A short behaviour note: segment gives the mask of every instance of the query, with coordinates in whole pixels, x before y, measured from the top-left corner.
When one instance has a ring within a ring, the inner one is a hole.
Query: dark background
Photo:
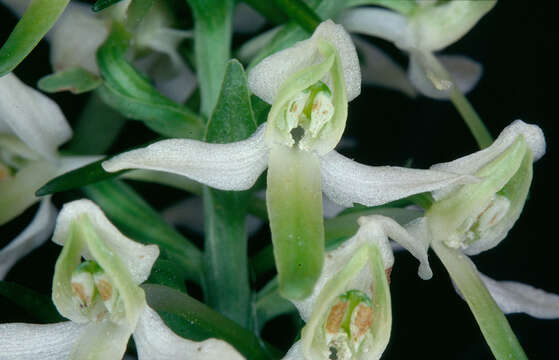
[[[497,247],[473,258],[479,270],[496,279],[520,281],[559,294],[556,223],[557,193],[552,171],[557,158],[554,147],[557,98],[557,62],[554,53],[558,40],[556,22],[550,1],[501,1],[463,39],[446,49],[443,53],[467,55],[483,64],[484,72],[479,85],[467,96],[494,136],[516,118],[539,125],[545,133],[548,146],[546,155],[534,165],[534,179],[525,210],[508,237]],[[425,168],[435,163],[451,160],[477,150],[476,143],[451,103],[421,98],[411,99],[392,91],[376,88],[365,88],[360,96],[350,104],[350,115],[346,134],[356,140],[356,147],[345,150],[345,154],[363,163],[374,165],[402,165],[411,158],[415,167]],[[467,306],[455,293],[445,270],[432,253],[431,262],[435,275],[431,281],[422,281],[416,275],[417,263],[410,255],[398,253],[392,275],[393,326],[391,342],[382,359],[421,358],[446,359],[492,359],[491,354]],[[559,330],[559,320],[538,320],[525,315],[515,314],[507,317],[530,359],[555,359]],[[48,295],[54,262],[61,248],[48,242],[15,267],[5,280],[14,281]],[[29,84],[35,84],[40,77],[51,72],[48,60],[48,44],[41,42],[35,50],[16,70],[17,75]],[[87,97],[58,94],[52,97],[57,100],[71,123],[77,116]],[[21,231],[37,210],[34,206],[15,221],[0,229],[2,245]],[[0,298],[0,322],[33,321],[29,316],[4,299]],[[125,134],[134,134],[134,140],[125,140],[112,151],[145,141],[153,136],[138,122],[128,122]],[[291,323],[280,318],[266,327],[266,336],[279,346],[290,341],[283,328]],[[6,39],[17,19],[0,6],[0,43]],[[143,192],[154,206],[161,207],[179,194],[167,190],[169,199],[165,200],[158,194]],[[391,52],[403,65],[408,59],[389,44],[374,39],[374,43]],[[59,204],[79,194],[64,194],[54,198]]]

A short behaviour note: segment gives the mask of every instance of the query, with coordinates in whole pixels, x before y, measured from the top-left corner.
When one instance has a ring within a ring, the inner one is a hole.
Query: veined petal
[[[0,353],[3,360],[34,360],[38,359],[53,360],[67,359],[75,342],[84,332],[87,326],[69,321],[60,323],[43,325],[18,323],[0,324]]]
[[[349,207],[356,203],[368,206],[374,206],[423,192],[431,191],[457,184],[477,182],[476,178],[470,175],[462,175],[449,172],[413,169],[399,167],[383,166],[378,167],[362,165],[341,155],[334,151],[332,151],[321,157],[322,188],[325,194],[332,200],[344,206]]]
[[[72,131],[65,119],[64,115],[56,103],[46,96],[21,82],[14,74],[10,73],[0,78],[0,121],[5,122],[10,129],[15,134],[27,145],[41,155],[51,160],[56,157],[57,147],[67,141],[72,136]]]
[[[486,286],[495,301],[504,313],[508,314],[513,313],[525,313],[533,317],[544,319],[550,319],[559,318],[559,295],[547,292],[522,283],[507,281],[496,281],[479,272],[480,277]]]
[[[404,16],[396,12],[379,8],[359,8],[346,11],[337,19],[349,32],[358,33],[382,38],[391,42],[400,47],[407,48],[411,40],[409,39],[411,35],[408,29],[408,19]]]
[[[268,184],[266,197],[274,250],[274,255],[278,272],[280,294],[289,299],[300,300],[306,298],[311,292],[322,268],[324,249],[324,233],[322,213],[322,195],[320,186],[319,161],[315,154],[281,145],[277,145],[271,149],[268,176]]]
[[[280,89],[291,75],[317,62],[323,61],[318,51],[319,40],[325,40],[335,47],[341,60],[348,102],[359,95],[361,83],[360,69],[356,51],[350,37],[342,26],[334,24],[331,20],[327,20],[319,25],[311,38],[300,42],[291,47],[276,53],[266,58],[252,69],[248,74],[248,83],[252,92],[272,105]],[[328,80],[324,81],[328,84]]]
[[[159,253],[157,246],[153,245],[143,245],[135,242],[121,234],[107,219],[99,207],[92,202],[84,199],[65,204],[58,217],[53,242],[65,245],[56,263],[53,284],[53,301],[61,314],[75,322],[87,322],[93,320],[98,321],[107,317],[106,322],[113,322],[119,325],[127,326],[130,332],[134,329],[145,304],[145,294],[138,284],[146,280]],[[94,260],[108,277],[108,291],[117,295],[117,306],[107,314],[101,302],[96,300],[91,306],[83,308],[76,303],[72,283],[72,274],[80,264],[82,256],[88,260]]]
[[[416,92],[406,74],[404,70],[381,50],[367,41],[361,39],[357,37],[352,37],[362,57],[363,64],[361,69],[362,73],[362,80],[364,84],[385,87],[393,90],[400,91],[411,97],[416,96]]]
[[[537,125],[528,124],[520,120],[515,120],[512,124],[506,127],[492,145],[487,148],[455,160],[450,162],[437,164],[431,167],[431,169],[439,171],[451,172],[461,174],[474,174],[479,170],[502,154],[518,137],[519,135],[523,136],[532,153],[534,162],[545,154],[546,144],[543,132]],[[434,191],[433,196],[437,199],[444,198],[449,192],[455,190],[451,187],[438,191]]]
[[[67,359],[72,360],[80,360],[84,359],[93,360],[121,359],[125,353],[128,341],[133,331],[127,326],[119,325],[109,321],[104,321],[100,322],[93,322],[86,325],[81,335],[75,342],[71,352]]]
[[[113,172],[129,168],[137,168],[164,171],[185,176],[199,182],[221,190],[245,190],[251,187],[267,166],[268,160],[268,149],[264,138],[266,125],[262,124],[250,138],[239,142],[224,144],[212,144],[194,140],[178,139],[164,140],[153,144],[145,148],[126,152],[102,163],[103,168],[107,171]]]
[[[168,328],[156,312],[148,306],[146,306],[138,322],[134,335],[139,360],[148,360],[152,359],[163,360],[174,360],[178,359],[199,360],[212,360],[216,359],[239,360],[245,359],[233,346],[222,340],[212,338],[199,342],[192,341],[181,337]]]
[[[482,65],[464,56],[457,56],[441,55],[443,56],[436,56],[450,74],[453,81],[462,93],[466,93],[473,89],[481,77],[482,71]],[[448,99],[450,96],[450,92],[436,89],[432,81],[428,79],[420,64],[416,60],[416,55],[411,52],[408,72],[409,80],[420,93],[425,96],[436,99]]]
[[[14,264],[30,252],[45,242],[50,236],[54,227],[56,214],[56,210],[50,201],[50,198],[43,199],[35,216],[30,224],[14,239],[5,247],[0,250],[0,280],[3,279]]]
[[[454,0],[440,5],[430,6],[426,6],[411,16],[410,21],[410,29],[414,35],[415,44],[413,46],[420,49],[430,51],[436,51],[448,46],[456,41],[466,34],[485,14],[491,10],[496,3],[496,0],[478,1],[458,1]]]
[[[95,53],[97,49],[104,41],[108,35],[108,30],[103,19],[92,12],[91,7],[85,4],[71,2],[54,26],[46,36],[50,43],[50,59],[52,67],[55,71],[59,71],[73,67],[81,67],[95,74],[99,74]]]
[[[156,245],[142,245],[125,236],[108,220],[103,212],[96,204],[89,200],[84,199],[71,202],[64,205],[59,214],[56,223],[56,228],[53,237],[53,241],[60,245],[64,245],[70,234],[70,228],[73,222],[77,220],[83,215],[87,215],[95,231],[99,237],[114,254],[119,257],[128,270],[134,282],[137,284],[144,282],[149,276],[152,266],[159,254],[159,251]],[[86,259],[91,259],[93,254],[87,251],[82,254]]]

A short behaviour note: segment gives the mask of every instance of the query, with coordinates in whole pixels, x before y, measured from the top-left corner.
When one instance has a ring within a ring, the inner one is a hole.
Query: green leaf
[[[157,284],[167,286],[180,291],[186,293],[186,288],[184,278],[180,275],[183,271],[180,266],[175,263],[171,261],[160,258],[158,258],[153,267],[150,276],[145,282],[151,284]]]
[[[244,0],[245,3],[265,17],[268,20],[278,25],[283,23],[289,20],[288,18],[280,8],[276,5],[274,1],[249,0]]]
[[[315,13],[313,9],[308,6],[304,1],[300,0],[273,0],[278,7],[289,16],[289,18],[297,23],[302,28],[311,34],[314,30],[322,21],[319,16]]]
[[[250,327],[251,310],[250,301],[251,297],[248,272],[247,238],[245,223],[250,191],[239,192],[223,191],[204,187],[204,201],[206,236],[205,243],[205,294],[207,303],[221,313],[245,327]],[[205,137],[207,142],[216,143],[227,143],[246,139],[257,129],[252,110],[251,101],[246,75],[242,66],[236,59],[228,62],[219,98],[213,113],[208,123]]]
[[[103,81],[99,76],[95,75],[80,67],[76,67],[54,73],[55,74],[48,75],[40,79],[37,86],[43,91],[50,93],[65,91],[69,91],[75,94],[79,94],[93,90],[100,86]]]
[[[63,174],[51,180],[36,191],[36,196],[43,196],[74,189],[94,183],[105,180],[117,177],[121,174],[127,171],[127,170],[111,173],[107,172],[102,168],[101,163],[107,159],[102,159]]]
[[[98,12],[115,4],[123,0],[98,0],[93,4],[92,9],[94,12]]]
[[[17,66],[33,49],[55,23],[63,12],[70,0],[33,0],[0,50],[0,77],[14,70]]]
[[[42,323],[53,323],[65,320],[58,312],[52,302],[51,297],[36,292],[18,284],[4,281],[0,281],[0,295],[8,299],[24,310],[38,321]]]
[[[417,9],[418,5],[415,0],[352,0],[346,0],[346,7],[351,7],[369,5],[375,5],[385,7],[393,10],[399,12],[404,15],[410,15]]]
[[[147,203],[130,187],[119,181],[112,181],[103,182],[88,186],[83,189],[86,195],[97,203],[103,210],[109,219],[126,235],[140,242],[158,245],[163,257],[180,266],[181,272],[177,274],[184,279],[200,282],[201,270],[201,252],[186,238],[179,233],[170,225]]]
[[[223,339],[232,345],[249,360],[269,359],[270,357],[255,335],[237,324],[216,312],[206,305],[181,292],[164,286],[144,284],[143,287],[146,293],[146,299],[149,305],[161,314],[164,321],[173,331],[182,336],[198,341],[213,338]]]
[[[194,41],[197,76],[201,97],[201,111],[202,115],[208,117],[213,109],[217,101],[222,80],[224,76],[226,64],[230,57],[232,26],[232,20],[234,0],[187,0],[194,15],[194,31],[195,37]]]
[[[99,154],[106,153],[117,137],[126,121],[124,117],[104,103],[97,92],[94,92],[88,100],[75,125],[72,138],[65,148],[74,154]]]
[[[267,121],[268,114],[271,108],[271,105],[262,100],[258,97],[252,94],[251,98],[252,108],[254,113],[254,117],[256,121],[257,125],[260,125]]]
[[[124,57],[130,41],[130,33],[121,25],[113,23],[113,28],[107,40],[99,49],[97,53],[98,64],[105,82],[99,90],[102,99],[110,106],[125,116],[133,119],[143,121],[148,127],[164,136],[173,137],[180,137],[200,139],[203,131],[202,119],[184,106],[175,102],[158,92],[143,75],[138,72]]]

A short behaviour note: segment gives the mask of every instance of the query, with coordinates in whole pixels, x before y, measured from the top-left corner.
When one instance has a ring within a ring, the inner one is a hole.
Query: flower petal
[[[364,84],[385,87],[393,90],[400,91],[411,97],[416,97],[416,91],[411,84],[404,70],[381,50],[369,42],[354,36],[353,39],[362,57],[362,80]]]
[[[12,132],[16,135],[27,145],[41,155],[51,160],[56,157],[57,147],[67,141],[72,136],[72,131],[59,107],[54,101],[20,81],[14,74],[10,73],[0,78],[0,122],[5,122]]]
[[[329,20],[319,25],[311,38],[300,42],[291,47],[276,53],[266,58],[253,68],[248,74],[248,84],[252,92],[267,102],[272,104],[279,90],[290,76],[296,72],[313,64],[321,57],[317,55],[319,40],[326,40],[335,46],[341,59],[348,101],[359,95],[361,83],[360,67],[356,51],[350,37],[342,26],[335,24]]]
[[[507,314],[512,313],[525,313],[533,317],[544,319],[550,319],[559,318],[559,295],[550,293],[525,284],[509,281],[496,281],[481,273],[478,273],[492,296],[503,312]]]
[[[145,281],[149,276],[152,266],[159,254],[159,251],[156,245],[142,245],[125,236],[108,220],[103,212],[96,204],[89,200],[84,199],[71,202],[64,205],[59,214],[56,223],[56,228],[53,237],[53,241],[62,246],[69,237],[71,224],[83,215],[87,215],[95,231],[105,244],[108,247],[120,258],[128,270],[134,282],[139,284]],[[84,252],[84,257],[91,259],[92,255],[88,252]]]
[[[148,306],[146,306],[138,322],[134,335],[139,360],[147,360],[151,359],[164,360],[186,359],[191,360],[212,360],[216,359],[239,360],[244,359],[233,346],[222,340],[212,338],[199,342],[192,341],[181,337],[168,328],[156,312]]]
[[[50,59],[52,67],[55,71],[59,71],[73,67],[81,67],[95,74],[99,74],[95,53],[97,49],[104,41],[108,35],[108,30],[103,19],[92,12],[91,7],[85,4],[71,2],[54,26],[46,36],[50,43]]]
[[[531,150],[535,162],[545,154],[546,144],[543,132],[537,125],[528,124],[520,120],[515,120],[512,124],[506,127],[492,145],[487,148],[455,160],[450,162],[437,164],[431,167],[431,169],[439,171],[451,172],[461,174],[474,174],[481,168],[495,159],[500,155],[521,135],[525,138],[527,145]],[[436,191],[432,195],[437,199],[444,198],[448,193],[454,190],[451,186],[450,187]]]
[[[413,38],[414,42],[409,45],[427,51],[437,51],[455,42],[463,36],[496,4],[496,0],[490,0],[486,1],[451,1],[440,5],[425,7],[410,17],[410,30],[413,34]]]
[[[194,180],[221,190],[245,190],[251,187],[267,166],[268,158],[268,149],[264,138],[266,125],[262,125],[250,138],[239,142],[224,144],[212,144],[194,140],[174,139],[160,141],[142,149],[134,150],[124,153],[102,163],[103,168],[107,171],[113,172],[129,168],[137,168],[164,171],[185,176]]]
[[[92,322],[84,326],[85,328],[82,333],[73,346],[72,351],[68,358],[72,360],[91,359],[121,359],[125,353],[129,338],[132,333],[131,329],[127,326],[119,325],[109,321],[104,321],[100,322]]]
[[[0,324],[0,353],[3,360],[36,360],[34,359],[54,360],[67,359],[76,340],[84,333],[86,326],[68,321],[60,323],[43,325],[18,323]]]
[[[452,79],[459,88],[461,92],[466,93],[473,89],[481,77],[482,71],[482,65],[466,57],[460,56],[438,56],[439,60],[450,74]],[[409,79],[413,85],[422,95],[436,99],[448,99],[450,96],[450,92],[437,89],[427,77],[421,66],[417,61],[412,51],[410,58],[408,73]]]
[[[379,8],[358,8],[346,11],[337,19],[349,32],[378,37],[391,42],[397,46],[406,48],[409,42],[408,25],[408,21],[406,17],[396,12]]]
[[[30,252],[44,243],[50,236],[54,227],[56,211],[49,198],[44,198],[36,214],[31,223],[27,226],[23,232],[10,242],[7,246],[0,250],[0,280],[4,278],[7,273],[14,264]]]
[[[413,169],[399,167],[383,166],[378,167],[362,165],[341,155],[335,151],[331,151],[321,158],[322,190],[331,200],[349,208],[355,203],[371,206],[375,206],[422,192],[431,191],[456,184],[460,184],[476,182],[476,178],[469,175],[460,175],[449,172]]]

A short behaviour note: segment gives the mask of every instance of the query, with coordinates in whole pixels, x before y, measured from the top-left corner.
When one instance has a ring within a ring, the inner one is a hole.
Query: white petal
[[[98,236],[104,241],[105,245],[111,249],[121,260],[129,271],[132,278],[137,284],[141,283],[147,279],[151,271],[152,266],[159,254],[159,251],[156,245],[143,245],[132,240],[125,236],[108,220],[103,212],[96,204],[89,200],[83,199],[64,204],[56,222],[56,227],[53,238],[54,242],[62,246],[69,235],[71,223],[82,215],[87,215]],[[92,257],[87,252],[82,255],[89,260]]]
[[[520,120],[515,120],[512,124],[506,127],[492,145],[487,148],[455,160],[450,162],[437,164],[430,168],[438,171],[452,172],[462,174],[473,174],[500,155],[516,140],[519,135],[523,135],[531,150],[535,161],[545,154],[546,144],[543,132],[537,125],[528,124]],[[436,200],[444,197],[453,189],[450,187],[433,193]]]
[[[406,73],[402,68],[383,52],[378,48],[370,43],[357,37],[352,37],[362,57],[363,64],[361,69],[362,73],[362,80],[364,84],[384,87],[402,92],[411,97],[416,96],[416,92],[409,81]]]
[[[99,71],[96,61],[96,52],[98,48],[104,41],[108,35],[108,31],[102,18],[93,13],[89,5],[73,2],[71,2],[54,26],[46,36],[50,43],[50,59],[52,67],[55,71],[59,71],[78,66],[98,75]]]
[[[235,32],[242,33],[250,33],[255,32],[265,24],[267,20],[263,16],[248,5],[241,2],[236,6],[235,10],[233,22],[233,28]]]
[[[476,178],[468,175],[459,175],[448,172],[404,168],[400,167],[382,166],[377,167],[362,165],[339,154],[333,150],[321,158],[322,186],[323,191],[331,200],[349,208],[355,203],[371,206],[379,205],[415,194],[434,190],[453,185],[476,182]]]
[[[408,37],[408,21],[405,16],[393,11],[379,8],[370,8],[358,8],[346,11],[337,19],[349,32],[356,33],[378,37],[391,42],[400,47],[407,48],[409,42]]]
[[[122,359],[127,347],[128,341],[132,332],[130,328],[126,326],[118,325],[110,321],[103,321],[101,322],[91,322],[85,326],[81,336],[75,342],[70,355],[69,359],[73,360],[90,359]]]
[[[283,360],[304,360],[304,355],[302,349],[302,345],[300,340],[297,340],[291,347],[288,352],[282,359]]]
[[[466,57],[460,56],[443,56],[436,57],[450,74],[452,79],[459,88],[461,92],[466,93],[473,89],[481,77],[482,73],[482,65]],[[412,53],[409,64],[408,75],[411,82],[417,90],[425,96],[436,99],[448,99],[451,94],[447,91],[443,91],[436,89],[432,82],[427,77],[424,71]]]
[[[399,225],[397,222],[390,218],[378,215],[362,216],[358,221],[359,225],[365,229],[371,228],[376,229],[381,228],[385,237],[388,237],[401,245],[420,261],[418,275],[425,280],[432,278],[432,271],[429,264],[428,257],[428,248],[429,244],[421,237],[415,237],[405,228]],[[418,224],[421,222],[416,220],[411,223]]]
[[[4,122],[12,131],[16,135],[28,146],[39,154],[49,159],[55,159],[57,151],[57,147],[67,141],[72,136],[72,131],[67,122],[63,113],[54,101],[20,81],[12,72],[0,78],[0,123]]]
[[[45,242],[50,236],[54,227],[56,214],[56,210],[50,201],[50,198],[45,198],[41,203],[35,216],[29,225],[14,239],[5,247],[0,250],[0,280],[4,278],[7,273],[14,264],[30,252]]]
[[[333,44],[337,49],[341,59],[348,100],[349,101],[359,95],[361,83],[360,67],[356,51],[350,37],[342,26],[334,24],[329,19],[318,26],[311,38],[297,43],[291,47],[276,53],[266,58],[252,69],[248,74],[248,81],[249,87],[254,94],[271,104],[274,100],[280,88],[291,75],[298,71],[315,63],[320,57],[317,53],[319,40],[325,40]]]
[[[180,139],[173,139],[160,141],[142,149],[134,150],[124,153],[102,163],[103,168],[107,171],[112,172],[130,168],[137,168],[163,171],[185,176],[204,184],[223,190],[245,190],[251,187],[267,166],[268,158],[268,148],[265,142],[265,125],[262,125],[250,138],[238,142],[226,144],[212,144],[194,140]]]
[[[559,318],[559,295],[546,292],[528,285],[516,282],[508,281],[496,281],[488,277],[481,273],[479,275],[494,299],[504,313],[525,313],[533,317],[544,319],[550,319]]]
[[[444,4],[425,8],[411,16],[410,21],[410,29],[413,33],[413,46],[423,50],[432,51],[439,50],[455,42],[468,32],[487,12],[491,10],[496,3],[496,0],[487,0],[483,1],[451,1]]]
[[[2,360],[58,360],[67,359],[74,344],[84,331],[87,326],[70,322],[43,325],[18,323],[0,324],[0,352]]]
[[[139,360],[150,360],[154,359],[161,360],[213,360],[217,359],[238,360],[244,359],[233,346],[222,340],[212,338],[199,342],[192,341],[181,337],[168,328],[156,312],[147,305],[139,320],[134,334]]]

